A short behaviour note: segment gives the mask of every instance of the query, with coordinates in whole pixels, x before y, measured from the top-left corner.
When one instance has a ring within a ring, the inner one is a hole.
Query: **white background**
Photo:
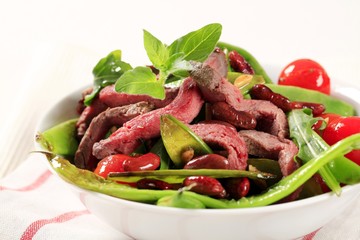
[[[275,81],[281,68],[291,61],[300,58],[312,58],[323,65],[332,79],[344,84],[350,84],[359,88],[360,74],[360,1],[355,0],[339,1],[332,0],[322,1],[307,0],[297,1],[274,0],[270,1],[249,0],[245,1],[197,1],[193,0],[171,1],[150,0],[146,1],[127,0],[129,1],[111,0],[94,1],[77,0],[46,1],[40,0],[0,0],[0,7],[0,125],[0,177],[10,172],[23,160],[32,148],[35,125],[44,110],[67,93],[87,83],[91,83],[91,70],[99,59],[115,49],[122,49],[123,59],[135,66],[149,63],[142,45],[142,29],[146,29],[167,44],[189,31],[197,29],[209,23],[218,22],[223,25],[222,41],[230,42],[249,50],[268,70]]]

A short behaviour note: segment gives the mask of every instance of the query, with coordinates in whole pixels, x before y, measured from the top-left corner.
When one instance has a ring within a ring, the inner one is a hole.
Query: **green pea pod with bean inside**
[[[76,139],[76,123],[78,119],[77,118],[71,119],[58,124],[48,129],[41,133],[40,132],[36,134],[36,142],[39,143],[42,148],[52,152],[52,153],[64,156],[71,157],[74,155],[78,147],[78,142]]]
[[[266,83],[271,83],[273,82],[266,72],[265,70],[253,55],[251,54],[246,50],[242,48],[226,43],[223,42],[219,42],[218,41],[217,46],[223,50],[231,51],[235,51],[237,52],[250,64],[254,71],[256,75],[261,75],[264,79]]]
[[[173,116],[169,114],[161,115],[161,122],[160,127],[161,133],[161,137],[166,150],[170,158],[177,167],[182,167],[185,163],[181,156],[185,149],[190,148],[194,150],[195,154],[200,155],[208,154],[212,152],[211,148],[185,124]]]

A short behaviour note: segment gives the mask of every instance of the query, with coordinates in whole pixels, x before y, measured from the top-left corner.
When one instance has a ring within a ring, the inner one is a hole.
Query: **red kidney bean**
[[[322,104],[315,103],[301,102],[294,101],[290,103],[292,104],[291,105],[292,109],[299,109],[308,108],[312,109],[312,112],[314,116],[318,116],[322,114],[325,110],[325,106]]]
[[[220,155],[216,154],[207,154],[195,158],[191,160],[185,164],[184,169],[229,169],[229,164],[228,159]]]
[[[137,171],[156,170],[160,165],[160,157],[157,155],[153,153],[150,152],[148,153],[135,158],[130,158],[124,161],[123,165],[124,171]]]
[[[257,84],[252,87],[250,94],[251,98],[255,99],[266,100],[271,102],[275,105],[280,108],[284,111],[287,112],[291,110],[291,103],[289,99],[277,93],[274,93],[271,89],[266,86],[262,84]]]
[[[253,69],[250,64],[246,61],[244,57],[240,55],[237,51],[230,51],[228,55],[231,67],[235,70],[234,71],[243,73],[247,74],[251,74],[253,75],[255,73]]]
[[[227,122],[237,127],[244,129],[254,129],[256,126],[256,121],[255,117],[248,113],[243,111],[238,111],[236,110],[228,104],[224,102],[217,102],[211,105],[212,112],[212,117],[215,119]]]
[[[249,179],[244,177],[245,178],[236,178],[226,179],[223,184],[229,196],[229,197],[233,198],[237,200],[247,195],[250,189],[250,183]]]
[[[137,181],[136,185],[138,189],[144,189],[161,190],[165,190],[174,189],[172,184],[171,186],[171,184],[164,181],[153,179],[142,179],[138,181]]]
[[[190,192],[191,191],[195,192],[197,193],[214,197],[218,198],[222,198],[226,197],[226,191],[218,180],[214,178],[206,176],[192,176],[184,179],[183,184],[185,186],[191,186]]]
[[[274,92],[268,87],[262,84],[257,84],[251,89],[250,94],[251,98],[256,99],[266,100],[271,102],[275,105],[280,108],[285,112],[287,112],[293,109],[299,109],[308,108],[312,109],[314,117],[319,115],[325,111],[325,108],[323,104],[305,102],[291,101],[289,99],[282,95]]]

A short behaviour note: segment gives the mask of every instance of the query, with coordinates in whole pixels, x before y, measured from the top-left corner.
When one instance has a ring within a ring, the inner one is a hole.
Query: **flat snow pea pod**
[[[73,156],[78,148],[78,143],[76,139],[76,126],[77,119],[72,119],[61,123],[36,135],[36,141],[45,149],[59,155],[68,156]]]
[[[160,124],[161,135],[164,145],[171,159],[177,167],[181,167],[186,163],[182,160],[181,156],[184,151],[190,147],[194,150],[195,154],[200,155],[212,153],[211,148],[199,137],[187,126],[179,120],[174,117],[170,115],[162,115],[161,118],[161,126]]]
[[[218,42],[217,46],[222,49],[224,50],[233,51],[233,50],[238,52],[241,56],[245,58],[245,59],[251,66],[254,70],[256,75],[262,75],[266,83],[271,83],[273,82],[264,69],[256,59],[254,56],[252,56],[249,52],[242,48],[226,43],[222,42]]]
[[[299,101],[306,102],[319,103],[324,105],[326,109],[325,111],[329,113],[335,113],[344,116],[354,116],[356,113],[354,107],[350,104],[346,102],[331,96],[322,93],[317,91],[302,88],[293,86],[284,86],[272,84],[266,84],[266,86],[276,93],[278,93],[286,97],[291,101]]]

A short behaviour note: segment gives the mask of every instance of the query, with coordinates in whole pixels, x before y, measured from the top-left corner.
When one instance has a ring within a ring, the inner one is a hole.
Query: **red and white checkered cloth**
[[[89,212],[71,190],[66,187],[59,178],[53,175],[48,169],[45,162],[35,155],[31,155],[23,164],[7,177],[1,180],[0,185],[0,240],[31,240],[50,239],[54,240],[73,239],[95,240],[132,239],[106,225]]]
[[[106,225],[89,212],[71,190],[49,171],[45,162],[35,155],[30,155],[26,161],[15,171],[5,178],[0,181],[0,239],[4,240],[61,239],[82,239],[86,240],[97,239],[132,239]],[[356,240],[360,239],[360,198],[358,201],[339,216],[328,224],[320,229],[301,238],[299,240],[336,240],[341,239],[352,240]]]

